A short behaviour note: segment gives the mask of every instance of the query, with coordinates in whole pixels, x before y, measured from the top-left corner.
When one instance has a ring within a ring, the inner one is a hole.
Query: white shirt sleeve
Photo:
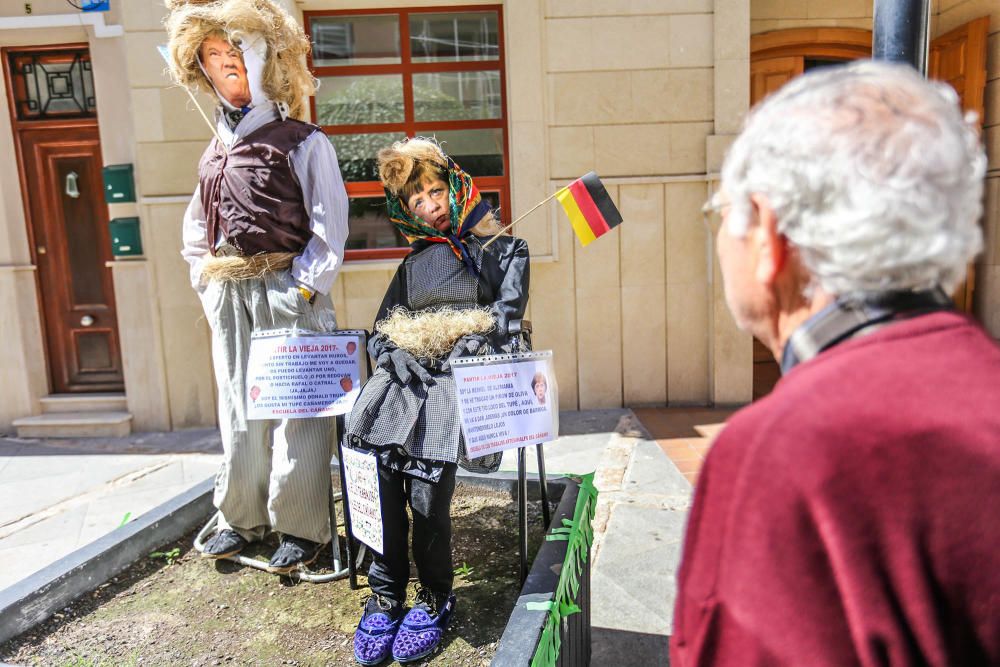
[[[207,238],[207,221],[202,206],[199,185],[196,189],[183,218],[182,235],[183,246],[181,251],[182,257],[190,264],[190,279],[193,287],[200,293],[204,288],[200,281],[203,262],[209,254],[209,242]]]
[[[302,189],[304,205],[309,215],[312,236],[300,256],[293,261],[291,275],[299,283],[316,292],[324,294],[329,293],[343,263],[344,249],[348,234],[348,199],[334,148],[325,134],[317,130],[290,153],[289,160]]]

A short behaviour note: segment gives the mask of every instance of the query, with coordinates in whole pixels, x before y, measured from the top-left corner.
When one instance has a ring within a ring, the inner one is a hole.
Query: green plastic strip
[[[528,603],[528,610],[548,610],[548,615],[535,653],[531,662],[531,667],[554,667],[558,660],[561,646],[560,627],[563,618],[582,611],[576,602],[580,586],[580,573],[587,562],[594,535],[592,523],[596,510],[597,490],[593,483],[594,472],[582,477],[572,520],[563,519],[561,527],[552,529],[545,539],[550,541],[559,540],[569,541],[553,600],[545,603]]]

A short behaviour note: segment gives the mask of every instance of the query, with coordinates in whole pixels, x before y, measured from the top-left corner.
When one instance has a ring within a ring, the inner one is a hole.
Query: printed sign
[[[383,553],[383,526],[380,505],[379,482],[377,470],[377,460],[375,454],[356,451],[345,446],[341,448],[352,532],[356,538],[381,554]]]
[[[526,353],[464,358],[452,362],[452,370],[455,381],[463,432],[469,459],[511,448],[529,446],[558,438],[558,395],[551,350]]]
[[[254,334],[251,342],[246,383],[247,419],[281,419],[321,417],[349,413],[367,376],[362,373],[365,337],[361,331],[340,331],[333,334],[316,334],[308,332],[279,330]]]

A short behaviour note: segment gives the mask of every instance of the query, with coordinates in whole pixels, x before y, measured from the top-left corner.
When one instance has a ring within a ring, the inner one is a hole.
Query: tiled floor
[[[633,411],[653,438],[687,480],[694,486],[705,457],[713,439],[722,430],[725,420],[736,411],[731,409],[697,408],[634,408]]]

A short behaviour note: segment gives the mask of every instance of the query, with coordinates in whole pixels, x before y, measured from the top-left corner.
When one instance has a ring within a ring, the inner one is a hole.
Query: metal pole
[[[342,437],[338,437],[337,457],[341,483],[341,490],[343,502],[343,509],[345,524],[345,542],[348,565],[348,571],[350,590],[358,590],[357,571],[357,564],[355,560],[355,542],[353,538],[345,471],[342,452]],[[337,431],[339,436],[344,433],[344,417],[341,415],[336,417]]]
[[[929,0],[874,0],[873,33],[873,59],[907,63],[926,75],[929,31]]]
[[[551,519],[548,501],[548,495],[547,482],[544,459],[543,444],[537,444],[536,449],[538,468],[538,474],[540,486],[540,493],[542,505],[542,512],[544,524],[543,527],[543,532],[547,531],[550,527]]]
[[[518,481],[517,479],[519,542],[519,572],[521,585],[523,585],[528,575],[528,560],[527,553],[528,549],[527,522],[527,495],[526,462],[525,447],[519,447],[517,453]]]

